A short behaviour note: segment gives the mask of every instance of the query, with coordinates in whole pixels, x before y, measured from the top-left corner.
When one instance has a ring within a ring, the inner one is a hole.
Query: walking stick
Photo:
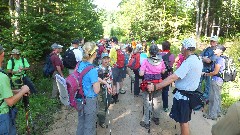
[[[150,129],[151,117],[151,110],[149,109],[149,126],[148,133],[150,133]],[[152,93],[150,91],[149,94],[149,107],[150,107],[152,97],[151,99],[152,96]]]
[[[29,124],[29,117],[32,125],[33,134],[35,135],[34,128],[34,126],[31,115],[30,111],[29,107],[30,109],[29,100],[29,96],[23,96],[23,103],[25,111],[26,125],[26,133],[27,135],[31,135],[31,128]]]
[[[132,85],[133,81],[131,77],[131,94],[132,92]]]

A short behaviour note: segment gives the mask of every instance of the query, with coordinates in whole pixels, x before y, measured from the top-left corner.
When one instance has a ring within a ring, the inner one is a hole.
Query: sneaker
[[[100,123],[102,124],[98,124],[103,128],[107,128],[106,127],[105,123]]]
[[[149,124],[145,124],[145,128],[148,129],[150,128],[150,125]]]
[[[120,89],[119,92],[121,94],[125,94],[127,92],[123,89]]]
[[[144,121],[140,121],[140,125],[143,127],[145,127],[145,125]]]
[[[155,118],[153,117],[152,119],[156,125],[159,125],[160,124],[159,119],[160,118]]]

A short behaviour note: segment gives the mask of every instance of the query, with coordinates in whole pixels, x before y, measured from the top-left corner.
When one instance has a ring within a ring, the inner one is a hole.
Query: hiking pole
[[[131,77],[131,94],[132,92],[132,85],[133,81]]]
[[[27,135],[30,135],[31,134],[30,130],[31,132],[31,129],[29,125],[29,117],[32,125],[33,133],[35,135],[34,128],[34,123],[33,123],[29,107],[30,106],[29,103],[29,96],[27,95],[28,96],[23,96],[23,103],[24,107],[26,114],[25,112],[26,124],[26,131]]]
[[[151,110],[149,108],[149,126],[148,133],[150,133],[150,129],[151,117]],[[151,99],[152,94],[153,93],[149,92],[149,106],[150,108],[151,101],[152,97]]]
[[[111,122],[109,117],[110,117],[109,105],[109,101],[108,98],[109,100],[108,95],[108,90],[107,88],[105,92],[106,100],[106,109],[105,110],[107,111],[108,121],[108,125],[106,125],[106,127],[107,129],[109,125],[110,127]],[[109,134],[111,135],[111,126],[110,129]],[[111,87],[111,84],[110,85]]]

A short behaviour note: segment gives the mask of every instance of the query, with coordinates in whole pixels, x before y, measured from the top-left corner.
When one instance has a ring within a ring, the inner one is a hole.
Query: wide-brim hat
[[[11,53],[12,54],[21,54],[19,50],[17,49],[13,49]]]

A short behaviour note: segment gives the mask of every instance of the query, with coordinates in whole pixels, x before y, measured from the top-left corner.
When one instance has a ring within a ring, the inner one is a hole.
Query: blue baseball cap
[[[109,57],[108,53],[102,53],[101,57],[103,60],[104,57],[108,57],[109,59]]]

